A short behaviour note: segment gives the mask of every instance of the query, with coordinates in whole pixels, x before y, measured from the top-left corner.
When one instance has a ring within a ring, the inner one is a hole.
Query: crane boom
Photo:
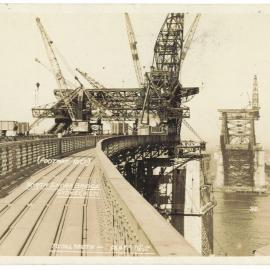
[[[67,83],[63,75],[59,64],[56,56],[53,49],[53,42],[49,37],[45,29],[40,20],[40,18],[36,18],[36,22],[41,34],[47,54],[57,83],[58,87],[60,91],[60,96],[68,110],[70,116],[72,120],[75,120],[75,114],[71,105],[69,101],[68,101],[62,91],[68,89]]]
[[[192,42],[193,38],[197,28],[201,15],[202,14],[197,14],[191,26],[190,27],[188,32],[185,38],[183,48],[181,52],[180,58],[181,60],[181,65],[184,60]]]
[[[84,92],[86,96],[90,102],[96,105],[96,107],[100,109],[100,115],[106,115],[111,116],[112,114],[111,112],[104,107],[101,103],[97,101],[95,97],[88,92],[83,88]],[[99,89],[106,89],[106,87],[99,82],[92,78],[88,73],[84,72],[77,68],[76,67],[76,71],[91,84],[94,88]]]
[[[106,87],[97,81],[92,78],[88,73],[84,72],[77,68],[76,67],[76,71],[90,83],[93,87],[98,89],[102,89],[106,88]]]
[[[259,108],[259,101],[258,86],[257,76],[255,74],[253,82],[252,101],[252,108],[255,109]]]
[[[44,118],[39,118],[35,119],[31,124],[30,123],[29,130],[33,129],[33,127],[40,123],[43,119]]]
[[[135,36],[131,22],[130,18],[128,14],[129,13],[125,13],[125,18],[127,31],[130,47],[135,70],[136,75],[139,86],[140,87],[144,85],[143,75],[140,62],[139,59],[137,47],[137,44]]]
[[[70,91],[68,95],[65,97],[66,101],[70,103],[79,93],[81,91],[82,87],[80,87],[74,90],[75,91]],[[30,130],[34,128],[33,127],[40,123],[44,118],[45,115],[46,117],[46,114],[40,114],[37,119],[34,120],[30,125]],[[60,105],[63,100],[61,99],[60,99],[52,105],[47,104],[41,107],[44,108],[48,108],[48,110],[51,110],[60,106]]]
[[[59,89],[65,88],[65,87],[67,84],[60,68],[57,58],[55,54],[52,46],[53,42],[49,37],[45,29],[40,20],[40,18],[36,18],[36,21],[42,37],[47,54],[54,73],[57,84]]]

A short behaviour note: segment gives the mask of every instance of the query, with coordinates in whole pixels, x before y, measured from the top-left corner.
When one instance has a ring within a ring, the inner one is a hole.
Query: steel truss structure
[[[218,110],[221,114],[220,120],[222,120],[222,124],[220,140],[221,149],[223,160],[224,182],[224,186],[242,186],[255,187],[255,181],[254,176],[257,164],[256,160],[258,152],[262,150],[256,141],[255,126],[255,121],[259,120],[259,100],[257,75],[255,75],[253,80],[252,99],[249,108],[243,109],[222,109]]]
[[[107,154],[111,161],[116,165],[118,169],[133,186],[148,200],[158,208],[158,205],[162,204],[172,204],[171,196],[167,196],[167,202],[165,203],[164,197],[160,199],[159,189],[157,189],[160,184],[172,184],[172,176],[176,170],[181,169],[188,161],[196,159],[200,160],[208,155],[202,152],[200,144],[192,141],[182,141],[180,145],[176,140],[175,143],[169,142],[148,143],[133,147],[125,148],[119,151],[107,152]],[[162,169],[158,175],[153,175],[153,170],[158,167]],[[155,183],[155,188],[151,187],[148,191],[148,185],[149,181]]]
[[[204,232],[202,245],[206,245],[203,248],[204,255],[210,255],[213,251],[212,233],[213,228],[212,223],[212,209],[215,205],[211,192],[211,185],[208,178],[209,164],[210,156],[202,152],[202,146],[196,142],[190,141],[182,141],[179,145],[179,141],[175,140],[175,142],[170,141],[169,144],[163,141],[157,142],[151,142],[132,147],[131,145],[127,148],[120,146],[116,146],[106,150],[106,154],[117,167],[121,173],[138,192],[160,212],[180,233],[184,235],[183,217],[185,216],[186,171],[185,164],[193,159],[200,160],[202,177],[200,185],[200,194],[202,209],[202,215],[206,214],[206,218],[202,217],[206,227],[202,230],[209,230]]]
[[[254,164],[255,152],[258,147],[255,134],[254,122],[259,119],[259,111],[258,107],[253,109],[236,109],[220,110],[222,123],[222,128],[220,140],[223,159],[224,175],[224,184],[231,186],[254,186]]]
[[[144,97],[144,103],[142,113],[142,120],[145,110],[148,112],[153,112],[159,116],[161,123],[168,123],[169,133],[180,134],[181,122],[182,118],[189,118],[189,108],[182,106],[182,99],[196,94],[199,92],[199,88],[195,87],[191,88],[183,88],[179,81],[180,70],[181,66],[181,57],[184,41],[183,33],[184,27],[184,14],[180,13],[169,13],[158,35],[154,50],[153,61],[150,72],[145,74],[146,80],[146,89]]]
[[[145,82],[141,83],[142,87],[129,89],[125,88],[114,89],[106,88],[101,84],[88,76],[88,81],[95,89],[85,89],[82,84],[78,89],[58,89],[54,91],[56,97],[58,101],[51,106],[46,105],[37,107],[32,109],[32,113],[35,118],[55,118],[57,125],[61,124],[67,128],[74,120],[79,121],[96,121],[96,119],[115,121],[121,120],[134,121],[142,120],[145,112],[152,113],[160,118],[160,122],[169,126],[169,132],[172,134],[180,134],[181,124],[181,119],[190,117],[189,108],[181,104],[199,92],[199,87],[182,87],[179,81],[180,67],[186,53],[185,51],[181,57],[184,41],[183,35],[184,23],[184,13],[169,13],[166,18],[162,27],[158,35],[154,50],[153,62],[150,72],[145,73]],[[61,71],[52,47],[53,43],[49,38],[44,39],[45,47],[50,47],[47,51],[53,65],[58,67],[56,71],[57,76]],[[44,37],[45,30],[42,25],[41,33]],[[79,70],[76,70],[82,75],[86,75]],[[60,80],[64,80],[63,75]],[[59,130],[56,126],[54,130]],[[62,85],[66,86],[66,82]],[[72,118],[70,113],[72,110]]]

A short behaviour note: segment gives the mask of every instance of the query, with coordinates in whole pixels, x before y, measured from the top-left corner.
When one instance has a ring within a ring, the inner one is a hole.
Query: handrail
[[[99,170],[99,176],[102,184],[103,195],[106,202],[107,218],[113,220],[107,227],[106,232],[110,234],[109,238],[113,240],[118,246],[127,242],[131,243],[133,247],[139,244],[143,246],[148,246],[148,253],[144,255],[173,256],[199,256],[199,254],[176,230],[173,226],[166,221],[129,183],[120,173],[109,159],[107,155],[125,148],[131,147],[135,147],[141,144],[150,143],[157,143],[161,141],[173,142],[173,138],[165,136],[119,136],[119,137],[104,139],[98,142],[96,147],[96,151],[98,162],[97,166]],[[138,255],[137,250],[132,248],[128,251],[124,251],[115,250],[115,255]]]
[[[48,164],[38,164],[39,158],[60,158],[67,155],[93,147],[95,147],[97,141],[102,138],[109,137],[107,136],[87,136],[78,136],[58,138],[48,138],[36,140],[28,140],[0,143],[0,188],[4,186],[8,186],[10,182],[18,179],[26,173],[31,172]]]

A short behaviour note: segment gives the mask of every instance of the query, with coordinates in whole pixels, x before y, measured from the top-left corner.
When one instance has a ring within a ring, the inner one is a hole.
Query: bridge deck
[[[0,199],[0,255],[51,256],[98,256],[102,255],[111,256],[197,256],[198,252],[136,191],[116,168],[107,156],[112,152],[147,143],[156,143],[162,140],[168,142],[169,138],[157,136],[151,137],[147,136],[139,137],[129,136],[131,137],[117,137],[113,139],[106,139],[97,143],[96,148],[79,152],[57,161],[33,174],[20,185],[15,188],[5,197]],[[84,138],[79,137],[61,141],[52,140],[47,143],[54,146],[52,153],[48,152],[43,141],[38,147],[35,157],[31,160],[27,159],[27,164],[22,163],[22,166],[35,165],[40,161],[44,163],[44,156],[59,157],[59,153],[72,153],[73,149],[95,146],[97,139],[89,138],[85,142]],[[12,149],[12,167],[8,167],[9,171],[16,171],[16,165],[21,158],[19,149],[16,144]],[[16,179],[16,173],[12,178]]]
[[[94,148],[65,158],[65,162],[52,164],[36,173],[29,178],[21,185],[12,191],[7,197],[0,199],[0,255],[50,255],[54,256],[73,255],[99,255],[106,254],[111,255],[111,250],[105,250],[100,235],[100,226],[98,222],[98,199],[100,201],[98,172],[95,167],[95,159]]]

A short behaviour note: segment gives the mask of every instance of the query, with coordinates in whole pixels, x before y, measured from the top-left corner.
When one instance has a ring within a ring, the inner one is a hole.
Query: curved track
[[[37,172],[10,193],[7,197],[0,199],[0,256],[4,255],[17,256],[79,256],[108,255],[109,252],[103,249],[98,221],[98,213],[97,200],[100,200],[99,191],[99,180],[97,176],[97,170],[95,167],[95,149],[85,151],[81,152],[66,158],[66,162],[53,164]]]

